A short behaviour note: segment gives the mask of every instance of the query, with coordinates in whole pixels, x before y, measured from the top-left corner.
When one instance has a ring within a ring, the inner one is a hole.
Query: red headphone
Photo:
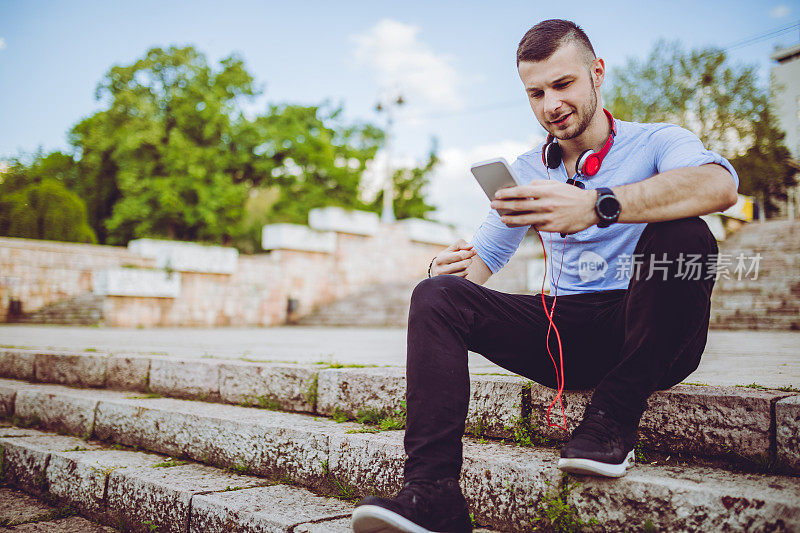
[[[596,175],[599,171],[603,160],[613,145],[616,132],[616,127],[613,117],[609,111],[603,109],[611,128],[611,132],[607,140],[599,152],[595,152],[591,149],[587,150],[580,154],[576,161],[576,174],[588,177]],[[547,140],[542,150],[542,159],[544,164],[550,169],[554,169],[560,166],[562,159],[562,151],[556,140],[552,134],[548,134]]]

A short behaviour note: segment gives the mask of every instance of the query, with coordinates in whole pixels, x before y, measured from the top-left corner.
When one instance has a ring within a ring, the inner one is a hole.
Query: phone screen
[[[502,161],[494,161],[484,164],[479,164],[470,168],[473,174],[490,201],[495,200],[495,193],[501,188],[517,186],[517,184],[507,165]],[[500,210],[499,213],[504,214],[505,210]]]

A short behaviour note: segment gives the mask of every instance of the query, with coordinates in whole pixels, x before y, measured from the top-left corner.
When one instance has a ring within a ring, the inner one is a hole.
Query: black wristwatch
[[[606,228],[617,221],[620,213],[620,203],[610,188],[597,188],[598,195],[595,206],[595,211],[599,219],[597,226],[601,228]]]

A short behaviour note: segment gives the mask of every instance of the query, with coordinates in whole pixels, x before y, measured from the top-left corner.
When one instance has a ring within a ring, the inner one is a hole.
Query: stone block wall
[[[196,271],[184,266],[174,270],[180,277],[180,293],[174,297],[139,296],[129,289],[122,294],[103,292],[103,323],[110,326],[133,327],[174,326],[266,326],[282,324],[287,320],[287,299],[295,299],[298,305],[295,314],[299,317],[317,307],[352,294],[372,285],[389,281],[410,281],[424,278],[429,260],[443,249],[443,245],[412,241],[401,224],[379,225],[373,236],[334,231],[336,246],[331,253],[277,248],[267,253],[238,257],[235,270],[231,274]],[[116,268],[131,268],[131,273],[157,268],[159,258],[136,255],[129,248],[6,238],[0,240],[0,321],[7,321],[10,301],[14,299],[22,302],[24,312],[29,313],[53,303],[98,291],[95,280],[100,280],[101,272]]]
[[[136,255],[121,247],[9,238],[0,238],[0,321],[7,321],[11,299],[22,301],[24,312],[33,311],[51,303],[92,292],[93,288],[93,272],[105,269],[124,267],[149,268],[154,266],[153,260]]]

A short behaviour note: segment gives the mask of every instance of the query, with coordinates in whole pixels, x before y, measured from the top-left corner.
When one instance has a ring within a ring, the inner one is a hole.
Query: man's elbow
[[[718,192],[719,202],[720,206],[719,211],[723,211],[735,205],[738,201],[738,187],[732,174],[726,168],[719,165],[714,165],[714,170],[718,177],[719,185]]]
[[[733,206],[738,202],[739,198],[737,185],[732,177],[729,173],[728,176],[729,183],[725,190],[725,203],[723,211]]]

